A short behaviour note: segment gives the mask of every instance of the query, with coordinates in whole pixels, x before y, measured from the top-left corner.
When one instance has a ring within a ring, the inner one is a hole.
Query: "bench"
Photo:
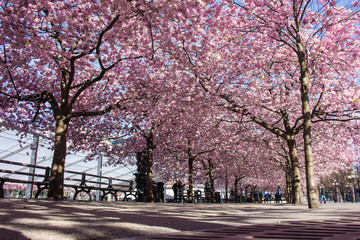
[[[137,199],[137,192],[134,190],[133,181],[90,174],[83,172],[78,172],[65,170],[64,184],[64,188],[70,188],[74,189],[74,193],[73,200],[77,199],[83,192],[87,196],[89,200],[92,200],[91,193],[93,191],[101,191],[100,198],[101,201],[105,200],[108,195],[111,195],[118,202],[118,193],[124,193],[123,201],[126,201],[131,198]],[[38,198],[43,191],[48,189],[50,176],[51,171],[49,167],[40,166],[4,160],[0,159],[0,163],[12,165],[22,166],[28,168],[33,168],[43,172],[43,174],[25,172],[23,171],[16,171],[4,169],[0,169],[0,173],[5,173],[10,175],[12,177],[0,177],[0,198],[4,198],[4,185],[7,183],[32,184],[37,186],[37,190],[35,194],[35,198]],[[30,176],[41,180],[32,181],[21,179],[21,176]],[[94,178],[98,180],[92,180],[88,178]],[[65,176],[70,174],[72,176]]]

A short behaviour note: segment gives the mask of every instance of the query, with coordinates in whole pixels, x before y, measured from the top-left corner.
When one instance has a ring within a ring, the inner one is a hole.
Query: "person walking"
[[[265,192],[265,203],[269,203],[270,197],[269,192]]]
[[[278,186],[275,198],[276,198],[276,202],[278,203],[282,202],[282,198],[281,200],[282,196],[282,194],[280,186]]]
[[[320,204],[324,203],[325,204],[326,204],[325,189],[322,185],[320,188]]]
[[[174,202],[177,202],[178,198],[178,190],[179,186],[178,188],[178,182],[177,181],[173,184],[172,188],[174,193]]]
[[[181,180],[178,180],[178,184],[177,182],[178,187],[178,191],[179,201],[182,202],[184,201],[184,188],[185,184],[183,184]]]

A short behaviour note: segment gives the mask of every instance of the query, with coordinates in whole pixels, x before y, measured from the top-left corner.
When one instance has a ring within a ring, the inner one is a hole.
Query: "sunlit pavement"
[[[260,239],[345,239],[360,240],[360,203],[328,203],[315,210],[306,208],[307,206],[295,206],[287,204],[206,204],[159,203],[149,204],[131,202],[127,203],[118,202],[49,201],[45,200],[0,199],[0,239],[131,239]]]
[[[209,229],[201,231],[183,232],[176,234],[166,234],[154,236],[150,236],[127,238],[127,240],[136,239],[136,240],[147,239],[160,239],[164,240],[166,239],[170,240],[181,239],[195,240],[206,239],[226,239],[230,240],[241,239],[308,239],[316,240],[329,239],[340,239],[349,240],[360,239],[360,222],[359,224],[360,217],[356,220],[349,220],[343,219],[327,221],[300,221],[278,224],[263,224],[246,226],[232,227],[228,227],[216,229]]]

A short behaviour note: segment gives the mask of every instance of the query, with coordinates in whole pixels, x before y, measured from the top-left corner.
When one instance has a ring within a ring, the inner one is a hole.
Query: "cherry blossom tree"
[[[171,65],[165,58],[150,60],[141,64],[149,66],[144,74],[143,68],[135,68],[128,72],[127,83],[127,91],[123,95],[127,100],[123,103],[124,109],[115,114],[113,118],[107,118],[103,120],[109,127],[102,130],[102,137],[96,140],[91,144],[100,145],[107,141],[120,141],[121,145],[107,144],[102,145],[106,148],[102,151],[120,156],[120,158],[112,160],[111,164],[115,164],[122,163],[122,159],[128,156],[134,155],[138,152],[146,151],[146,165],[147,169],[146,180],[146,190],[145,197],[147,202],[154,202],[153,185],[153,168],[156,158],[159,154],[157,152],[166,147],[166,140],[170,138],[176,134],[176,126],[167,123],[173,119],[186,110],[183,103],[189,95],[193,81],[188,81],[187,74],[176,70],[176,65]]]
[[[359,7],[357,1],[347,8],[337,5],[335,1],[310,1],[248,1],[244,4],[235,1],[235,4],[244,9],[247,17],[254,16],[255,29],[278,43],[279,49],[285,48],[288,53],[289,60],[293,62],[297,70],[294,74],[295,79],[299,79],[295,83],[299,84],[301,100],[301,111],[303,119],[303,132],[306,172],[307,193],[309,208],[318,208],[314,170],[311,130],[313,118],[319,117],[319,112],[337,112],[336,117],[340,117],[349,110],[357,110],[354,101],[358,95],[357,87],[353,87],[358,76],[359,66],[359,50],[357,46],[359,42]],[[326,107],[319,105],[324,103]]]
[[[280,104],[292,106],[291,102],[284,101],[278,96],[267,96],[261,97],[266,93],[263,89],[267,87],[271,89],[277,83],[265,82],[260,85],[260,81],[256,81],[256,77],[261,77],[261,74],[256,74],[253,69],[266,65],[266,61],[264,61],[264,55],[254,54],[255,49],[249,49],[249,45],[259,46],[263,43],[262,39],[252,35],[241,37],[229,37],[237,34],[237,31],[231,31],[236,28],[237,21],[230,24],[229,30],[213,32],[209,30],[204,38],[218,38],[216,46],[210,45],[206,42],[202,45],[198,46],[199,50],[193,50],[191,41],[183,44],[182,48],[187,59],[190,71],[198,78],[205,91],[214,96],[219,96],[221,104],[223,104],[225,108],[238,113],[238,118],[242,119],[245,116],[278,136],[281,136],[289,142],[289,151],[292,157],[292,168],[294,173],[293,188],[297,193],[294,202],[300,204],[302,192],[301,188],[300,171],[298,165],[298,159],[296,149],[295,135],[301,132],[302,128],[299,123],[300,117],[295,122],[294,126],[290,126],[290,119],[286,110],[279,111],[278,115],[283,116],[284,122],[284,130],[279,130],[279,121],[266,122],[262,119],[273,119],[275,111],[271,107]],[[270,57],[274,54],[270,51],[266,51]],[[235,39],[241,39],[241,43],[236,43]],[[264,103],[268,103],[269,107],[262,107]],[[246,20],[241,19],[239,24]],[[294,95],[289,95],[288,98],[294,97]],[[280,59],[284,55],[279,55]],[[235,45],[231,45],[232,41]]]
[[[177,153],[177,156],[183,158],[187,163],[186,168],[188,172],[189,194],[188,198],[189,202],[193,202],[194,172],[203,165],[208,175],[211,185],[211,199],[213,203],[215,201],[214,180],[213,168],[220,160],[222,154],[227,150],[226,146],[237,147],[231,144],[231,138],[234,133],[225,130],[221,123],[221,119],[218,115],[218,109],[202,96],[205,93],[199,92],[203,94],[197,94],[187,99],[182,100],[184,111],[180,113],[177,117],[172,120],[170,124],[175,125],[173,134],[167,139],[165,148],[167,152],[173,152]],[[161,158],[160,162],[164,162]],[[206,161],[209,165],[205,164]]]
[[[16,127],[26,132],[35,131],[52,132],[54,140],[54,154],[49,193],[49,199],[61,199],[67,140],[71,140],[70,148],[121,155],[111,163],[121,163],[122,157],[147,149],[148,158],[147,201],[153,201],[152,186],[153,162],[160,161],[166,166],[177,165],[176,158],[165,164],[175,153],[183,159],[187,159],[190,183],[195,159],[207,161],[206,169],[210,175],[214,166],[218,175],[226,175],[234,181],[250,184],[257,181],[253,176],[266,175],[274,166],[264,159],[281,159],[273,153],[283,151],[287,170],[291,169],[293,203],[302,204],[302,188],[300,166],[300,157],[304,157],[309,208],[318,208],[314,168],[324,167],[321,148],[330,144],[322,138],[333,131],[350,134],[351,126],[358,124],[349,121],[358,119],[359,89],[359,5],[356,0],[351,6],[342,6],[334,1],[315,0],[281,1],[264,0],[230,1],[203,0],[199,1],[133,1],[129,0],[103,1],[28,1],[14,0],[1,3],[1,24],[4,30],[1,39],[1,68],[3,72],[0,93],[3,125]],[[245,123],[250,131],[233,134],[233,130]],[[349,146],[342,160],[350,163],[352,150]],[[272,134],[273,139],[256,134],[264,129]],[[255,137],[267,140],[260,145],[250,140]],[[120,146],[114,145],[111,141],[119,139],[125,143]],[[359,143],[357,138],[349,139],[348,144]],[[299,143],[303,144],[303,154],[298,152]],[[335,122],[331,130],[327,131],[329,122]],[[230,163],[239,166],[232,169],[227,167]],[[266,167],[256,169],[262,161]],[[342,144],[334,140],[338,147]]]
[[[301,185],[295,136],[303,132],[306,178],[309,208],[318,208],[314,172],[314,163],[311,142],[311,122],[330,120],[348,120],[356,118],[353,114],[358,110],[356,105],[359,93],[356,81],[359,71],[359,49],[358,2],[348,7],[339,6],[333,1],[267,1],[229,1],[229,9],[237,5],[237,13],[228,10],[234,17],[232,21],[226,22],[227,28],[207,30],[203,38],[217,36],[216,46],[206,43],[197,47],[202,50],[191,49],[191,42],[186,42],[183,48],[191,69],[206,91],[213,95],[217,95],[228,103],[227,108],[249,118],[256,123],[287,141],[292,164],[295,186],[295,202],[301,203]],[[281,130],[279,123],[284,124]],[[208,28],[214,27],[207,23]]]
[[[1,1],[1,25],[4,30],[1,39],[1,67],[3,74],[1,80],[1,105],[4,122],[9,125],[13,125],[24,131],[39,131],[54,132],[54,154],[49,187],[49,199],[63,199],[63,181],[67,139],[70,138],[76,145],[76,118],[90,118],[110,112],[114,108],[120,107],[123,100],[121,86],[125,85],[126,71],[141,64],[137,59],[153,57],[155,50],[155,33],[152,28],[154,19],[153,13],[154,5],[149,1],[51,1]],[[72,127],[68,129],[71,121]]]
[[[271,164],[282,170],[285,175],[286,189],[286,197],[288,202],[292,202],[294,198],[293,184],[292,183],[293,178],[292,174],[293,174],[291,167],[292,163],[290,159],[289,151],[288,151],[286,146],[286,142],[282,141],[279,142],[279,138],[277,143],[275,140],[270,141],[266,139],[264,139],[264,143],[266,147],[270,151],[274,153],[274,156],[269,157],[269,162],[270,166]],[[299,169],[303,168],[302,167],[301,163],[299,163]]]

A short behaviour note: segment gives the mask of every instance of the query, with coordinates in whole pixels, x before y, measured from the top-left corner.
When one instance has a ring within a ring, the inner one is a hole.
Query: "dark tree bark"
[[[66,140],[69,123],[70,119],[66,117],[59,116],[56,122],[55,137],[55,146],[51,171],[50,179],[49,183],[48,200],[59,200],[63,199],[63,193],[65,162],[67,150],[66,145],[67,141]]]
[[[226,180],[225,183],[226,181],[225,186],[225,202],[228,203],[229,202],[228,193],[228,184],[229,182],[227,174],[226,176]]]
[[[213,167],[211,163],[211,166],[209,169],[210,186],[210,195],[211,203],[215,203],[216,202],[215,193],[215,177],[213,173]],[[211,162],[209,159],[209,165]]]
[[[193,187],[193,180],[194,168],[193,166],[194,162],[194,158],[191,154],[191,150],[189,147],[188,152],[188,159],[189,177],[189,184],[188,199],[188,203],[192,203],[194,202]]]
[[[146,138],[147,146],[147,155],[148,153],[147,160],[147,167],[146,184],[145,201],[148,202],[154,202],[153,183],[153,152],[155,148],[154,139],[155,129],[153,128],[151,128],[149,136]]]
[[[239,200],[240,195],[239,197],[238,190],[238,184],[241,179],[238,177],[236,177],[235,180],[234,184],[235,198],[235,203],[241,202]]]

